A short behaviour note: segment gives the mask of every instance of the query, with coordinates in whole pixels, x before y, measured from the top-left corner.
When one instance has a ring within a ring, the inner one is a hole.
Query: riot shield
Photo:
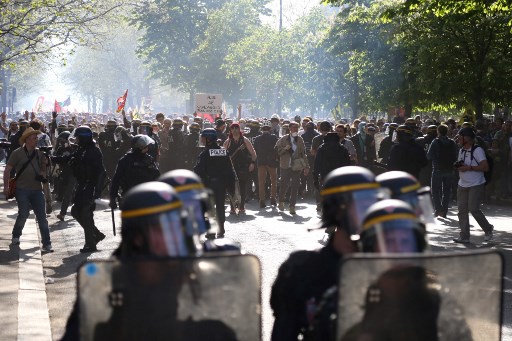
[[[224,255],[218,256],[195,258],[176,258],[161,260],[120,261],[116,260],[87,262],[79,268],[78,279],[80,340],[261,340],[261,277],[259,260],[255,256],[245,255]]]
[[[336,340],[350,341],[355,340],[375,341],[382,340],[430,340],[483,340],[487,341],[500,340],[501,336],[502,287],[503,277],[503,260],[500,252],[486,251],[482,252],[439,254],[412,254],[392,256],[358,255],[345,259],[340,270]]]

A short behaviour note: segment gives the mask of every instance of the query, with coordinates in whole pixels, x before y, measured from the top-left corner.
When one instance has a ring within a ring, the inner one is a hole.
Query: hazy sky
[[[320,4],[320,0],[282,0],[283,6],[283,25],[285,26],[290,25],[293,21],[302,16],[306,14],[311,8]],[[279,0],[273,0],[269,6],[273,13],[273,17],[265,20],[266,22],[274,24],[278,27],[279,19]]]
[[[59,101],[64,101],[70,94],[72,103],[69,109],[76,109],[80,111],[86,110],[86,104],[80,101],[78,97],[74,95],[72,89],[65,85],[61,76],[58,71],[50,71],[46,77],[40,93],[30,95],[20,99],[19,103],[16,103],[15,110],[31,110],[40,94],[45,97],[45,101],[50,105],[57,99]],[[319,5],[321,0],[282,0],[283,4],[283,26],[290,26],[297,18],[306,15],[312,7]],[[275,27],[279,26],[279,0],[272,0],[268,7],[272,10],[272,16],[262,18],[263,21]]]

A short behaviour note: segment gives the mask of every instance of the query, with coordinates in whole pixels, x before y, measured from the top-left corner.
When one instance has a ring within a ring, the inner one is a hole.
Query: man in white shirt
[[[470,233],[469,214],[470,212],[485,233],[484,241],[488,242],[492,240],[493,236],[493,225],[490,224],[480,209],[480,204],[484,194],[485,179],[484,174],[489,168],[483,147],[475,146],[475,133],[472,128],[467,127],[460,130],[458,134],[458,142],[461,147],[458,157],[458,163],[459,179],[457,193],[459,226],[461,230],[459,238],[452,239],[456,243],[470,243]]]

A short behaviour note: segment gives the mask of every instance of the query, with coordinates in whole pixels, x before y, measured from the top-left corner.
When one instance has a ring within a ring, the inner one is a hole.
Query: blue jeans
[[[432,172],[431,187],[432,197],[435,211],[446,213],[448,211],[449,205],[452,189],[452,184],[454,177],[454,171],[440,171],[436,170]]]
[[[36,190],[17,188],[15,195],[18,207],[18,213],[12,233],[13,238],[20,238],[26,221],[29,215],[31,207],[36,216],[42,239],[43,246],[51,245],[49,229],[45,211],[45,198],[42,190]]]

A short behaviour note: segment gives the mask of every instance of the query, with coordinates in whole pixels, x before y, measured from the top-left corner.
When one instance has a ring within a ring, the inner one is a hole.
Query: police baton
[[[114,208],[111,208],[111,214],[113,229],[113,235],[116,236],[115,220],[114,213]]]

